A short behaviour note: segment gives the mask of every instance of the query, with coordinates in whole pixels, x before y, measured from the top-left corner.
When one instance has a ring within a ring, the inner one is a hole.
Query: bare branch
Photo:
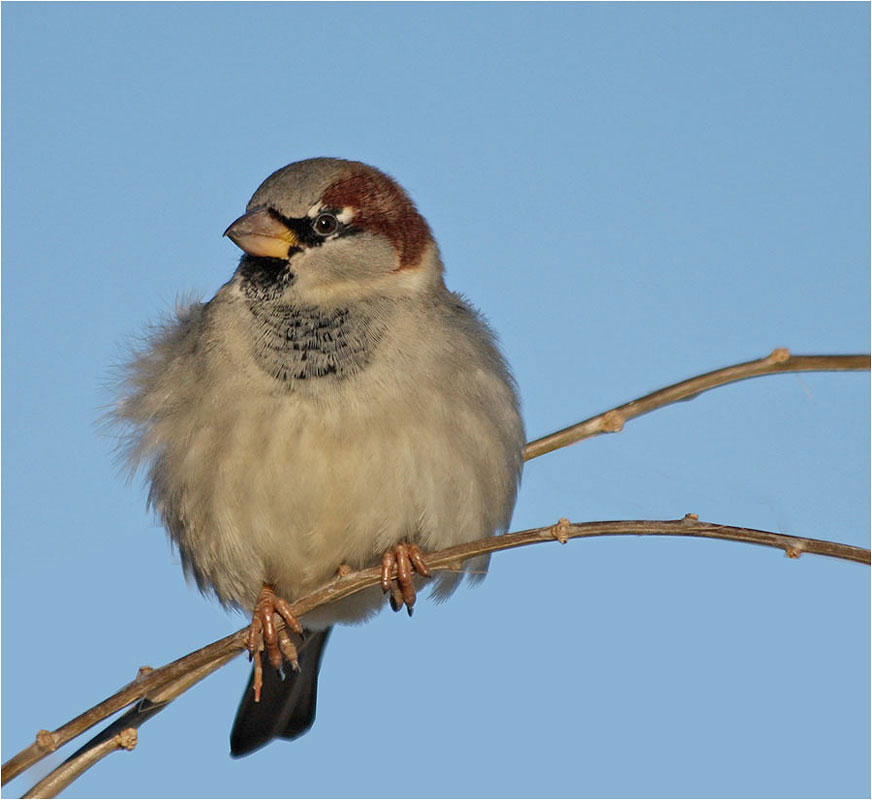
[[[139,727],[166,707],[174,699],[236,656],[238,652],[232,652],[222,658],[215,658],[209,663],[177,676],[169,683],[152,693],[149,698],[142,698],[135,707],[116,720],[67,759],[62,764],[29,790],[23,797],[54,797],[99,760],[121,748],[132,750],[136,743]],[[147,674],[155,672],[149,668]]]
[[[870,367],[870,355],[847,355],[791,356],[787,349],[778,348],[765,358],[738,364],[701,375],[669,386],[531,442],[527,444],[524,453],[525,460],[530,460],[549,452],[597,435],[621,431],[626,421],[675,402],[691,399],[703,392],[726,384],[764,375],[788,372],[823,371],[868,371]]]
[[[242,629],[161,668],[152,670],[141,676],[104,701],[86,711],[53,732],[40,729],[34,742],[4,764],[2,768],[2,781],[3,785],[28,768],[93,726],[140,699],[144,698],[156,703],[162,700],[164,691],[169,691],[176,682],[186,680],[188,675],[198,675],[202,678],[221,666],[244,649],[243,634],[247,629]]]
[[[572,523],[561,519],[558,524],[479,540],[428,554],[427,562],[431,570],[455,569],[458,563],[475,556],[547,541],[563,542],[573,538],[625,535],[681,536],[729,540],[767,546],[783,550],[791,559],[807,552],[870,565],[870,550],[834,542],[701,522],[690,514],[678,521],[627,521]],[[55,749],[122,708],[143,697],[155,703],[166,703],[245,649],[247,626],[228,636],[148,674],[52,733],[41,731],[41,737],[3,766],[3,784],[50,752],[44,746],[48,736]],[[378,566],[338,577],[330,583],[292,604],[293,614],[298,618],[318,607],[341,599],[380,582],[382,568]],[[276,619],[277,628],[282,626],[281,619]]]
[[[101,759],[120,749],[133,750],[137,742],[137,731],[133,728],[128,728],[118,733],[98,746],[89,750],[76,759],[68,761],[52,772],[23,795],[24,798],[54,798],[73,781]]]
[[[139,700],[147,701],[120,718],[30,791],[57,792],[82,772],[117,746],[109,747],[120,724],[134,729],[180,694],[245,649],[246,627],[159,669],[148,672],[106,700],[52,732],[40,730],[35,741],[2,766],[3,785],[58,748],[106,718]],[[682,521],[636,521],[571,523],[563,519],[556,525],[481,540],[429,554],[426,559],[431,569],[456,569],[460,562],[473,556],[550,540],[566,543],[567,539],[609,535],[648,535],[700,537],[731,540],[783,549],[792,559],[806,552],[870,564],[870,550],[837,543],[699,522],[694,515],[687,515]],[[620,431],[626,421],[679,400],[685,400],[711,388],[752,377],[783,372],[870,370],[870,355],[822,356],[791,356],[786,349],[777,349],[766,358],[721,369],[670,386],[527,444],[524,457],[528,460],[600,433]],[[380,582],[380,566],[341,576],[291,606],[297,618],[317,607],[345,597]],[[85,764],[68,780],[62,777],[71,773],[73,762]],[[49,780],[67,781],[50,785],[56,789],[44,788]]]

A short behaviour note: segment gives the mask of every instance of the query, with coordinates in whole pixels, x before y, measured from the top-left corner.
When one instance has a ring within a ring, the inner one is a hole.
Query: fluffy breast
[[[167,328],[133,364],[127,394],[117,416],[131,427],[131,460],[149,463],[150,499],[180,551],[185,568],[203,590],[213,591],[223,603],[250,609],[263,582],[271,582],[290,601],[330,579],[342,562],[357,568],[376,563],[383,551],[403,538],[418,542],[425,552],[505,530],[514,504],[524,437],[511,380],[485,326],[459,301],[379,312],[380,335],[353,330],[353,313],[348,337],[366,344],[366,362],[359,370],[326,371],[295,381],[291,372],[266,369],[252,350],[252,326],[257,324],[241,298],[228,291],[207,306],[196,306]],[[333,618],[359,618],[380,601],[336,609]],[[458,576],[441,576],[441,590],[450,591]],[[270,359],[283,349],[270,340]]]

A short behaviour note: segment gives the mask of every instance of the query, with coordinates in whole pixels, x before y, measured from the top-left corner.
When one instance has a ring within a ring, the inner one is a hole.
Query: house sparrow
[[[189,304],[156,328],[128,365],[112,417],[124,427],[128,467],[147,469],[150,503],[178,548],[186,574],[221,603],[253,614],[248,643],[255,665],[231,734],[231,754],[241,756],[277,737],[292,739],[307,731],[314,720],[317,670],[332,623],[364,621],[390,600],[395,610],[413,607],[417,589],[429,576],[425,553],[506,531],[516,497],[525,439],[514,382],[487,323],[462,298],[446,289],[439,252],[428,225],[404,190],[383,172],[359,162],[319,157],[291,164],[270,175],[253,194],[245,213],[224,232],[244,252],[233,276],[208,302]],[[382,584],[295,619],[288,604],[333,579],[341,564],[360,569],[382,563]],[[487,557],[466,561],[463,571],[435,573],[430,581],[437,599],[450,595],[465,573],[481,576],[487,569]],[[284,617],[286,628],[276,632],[275,615]]]

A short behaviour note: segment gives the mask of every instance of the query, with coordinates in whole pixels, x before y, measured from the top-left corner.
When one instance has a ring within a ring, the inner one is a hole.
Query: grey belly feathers
[[[209,303],[189,305],[156,331],[129,366],[123,397],[114,414],[127,427],[126,452],[131,470],[146,464],[150,486],[149,501],[179,548],[185,570],[204,592],[213,592],[223,604],[251,611],[261,584],[271,582],[290,602],[331,578],[343,562],[355,568],[376,564],[383,550],[406,538],[428,551],[505,531],[514,504],[524,438],[512,381],[483,320],[459,298],[443,289],[445,297],[381,299],[358,303],[354,310],[253,302],[235,277]],[[373,590],[303,620],[310,627],[363,619],[382,605],[381,593]],[[457,585],[460,575],[441,572],[434,580],[435,595],[444,597]],[[472,574],[483,574],[486,559],[465,565]]]

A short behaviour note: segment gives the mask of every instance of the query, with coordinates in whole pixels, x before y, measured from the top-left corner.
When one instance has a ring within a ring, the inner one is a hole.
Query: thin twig
[[[215,658],[209,663],[177,677],[152,694],[150,698],[143,698],[129,711],[111,724],[69,757],[57,768],[29,790],[23,797],[54,797],[99,760],[122,748],[131,750],[136,743],[139,727],[152,717],[167,707],[170,702],[233,658],[238,654],[234,651],[223,657]]]
[[[6,762],[2,768],[2,785],[96,724],[142,698],[150,699],[153,694],[159,697],[161,691],[189,674],[214,665],[221,666],[223,657],[236,655],[244,649],[242,629],[195,651],[159,669],[155,669],[127,685],[116,693],[54,731],[40,730],[33,743]]]
[[[129,728],[119,732],[99,745],[82,754],[78,759],[68,761],[36,784],[26,793],[21,797],[26,798],[54,798],[75,779],[100,760],[114,752],[123,749],[128,751],[133,750],[137,743],[137,729]]]
[[[869,550],[836,543],[697,522],[688,517],[678,522],[633,521],[572,524],[562,520],[559,525],[491,538],[428,554],[428,563],[432,569],[456,569],[462,561],[475,555],[526,545],[538,541],[607,535],[677,535],[727,539],[782,548],[791,558],[807,552],[870,564]],[[58,748],[94,725],[138,700],[147,699],[149,716],[161,709],[173,698],[244,650],[246,627],[140,678],[111,697],[52,732],[39,730],[36,741],[7,761],[2,768],[3,785]],[[869,355],[823,356],[791,356],[786,349],[777,349],[765,358],[714,371],[667,387],[528,444],[524,456],[527,460],[601,433],[619,431],[627,420],[724,384],[762,375],[796,371],[818,371],[869,370]],[[295,603],[292,608],[298,617],[319,606],[342,598],[378,582],[381,569],[373,568],[342,577]],[[139,725],[146,720],[141,706],[121,719],[138,714]],[[96,739],[85,746],[83,755],[93,750]]]
[[[527,444],[524,453],[524,460],[530,460],[544,454],[600,434],[620,432],[627,421],[667,405],[683,400],[688,400],[705,391],[730,383],[764,375],[788,372],[823,371],[868,371],[870,367],[870,355],[850,355],[792,356],[787,349],[779,348],[764,358],[735,365],[707,373],[672,385],[548,435]]]
[[[571,523],[562,519],[558,524],[474,541],[428,554],[427,562],[431,570],[456,569],[462,561],[475,556],[547,541],[562,541],[574,538],[626,535],[681,536],[729,540],[767,546],[782,550],[793,559],[804,553],[823,555],[870,565],[870,550],[834,542],[701,522],[689,515],[680,520],[670,521],[627,521]],[[198,673],[195,682],[245,649],[247,626],[234,633],[150,673],[50,734],[41,731],[43,741],[49,735],[56,749],[103,719],[142,697],[158,702],[167,702],[181,692],[172,692],[172,684],[183,681],[193,672]],[[292,604],[293,614],[299,618],[317,607],[334,602],[380,582],[381,566],[350,573],[335,580]],[[36,741],[3,766],[3,783],[9,780],[50,752]],[[281,626],[281,619],[277,618],[277,627]]]

